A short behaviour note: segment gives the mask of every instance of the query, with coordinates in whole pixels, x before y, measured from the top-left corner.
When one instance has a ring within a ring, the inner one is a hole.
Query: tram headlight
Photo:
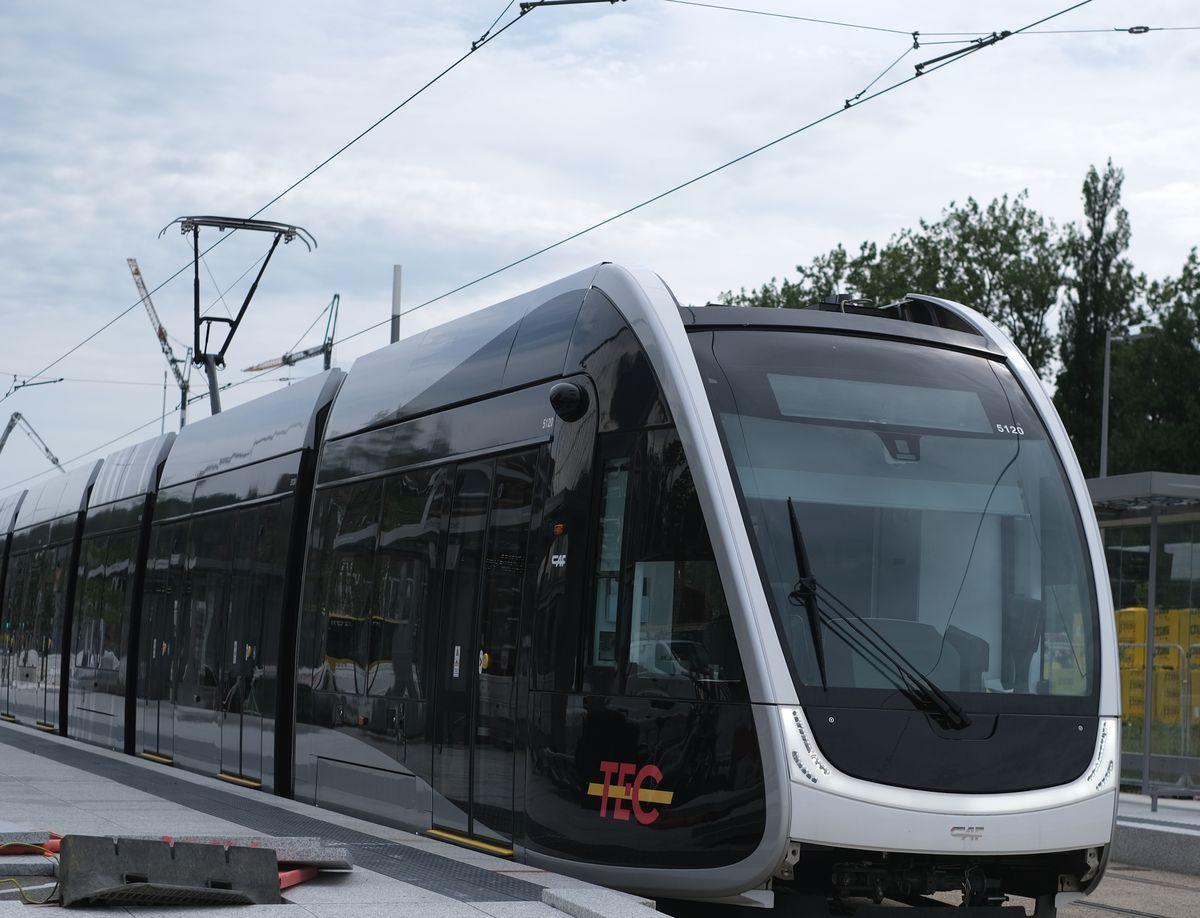
[[[1098,791],[1106,790],[1115,784],[1117,764],[1116,748],[1118,744],[1116,722],[1113,718],[1101,718],[1096,752],[1093,762],[1084,780]]]
[[[817,785],[831,774],[829,767],[822,758],[811,732],[800,710],[796,708],[784,708],[783,712],[785,727],[789,735],[790,769],[793,779],[799,782]]]

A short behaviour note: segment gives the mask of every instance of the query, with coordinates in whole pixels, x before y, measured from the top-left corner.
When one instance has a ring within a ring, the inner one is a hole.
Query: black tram
[[[658,275],[604,264],[359,358],[348,374],[331,371],[112,457],[50,497],[0,499],[1,716],[632,891],[769,906],[780,889],[837,903],[855,896],[914,899],[934,891],[962,890],[966,906],[996,905],[1007,893],[1035,896],[1041,917],[1095,886],[1103,870],[1115,814],[1119,714],[1115,638],[1099,535],[1066,433],[1027,363],[993,324],[961,305],[917,294],[880,308],[833,301],[805,311],[680,307]]]

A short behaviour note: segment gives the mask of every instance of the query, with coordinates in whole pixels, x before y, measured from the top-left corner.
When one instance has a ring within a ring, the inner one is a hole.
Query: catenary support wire
[[[479,50],[497,38],[522,19],[527,11],[523,11],[497,30],[494,25],[463,54],[407,96],[402,101],[315,166],[251,214],[251,219],[259,215],[310,178],[442,79]],[[42,368],[35,376],[40,376],[86,345],[140,305],[140,297],[93,332]],[[186,272],[191,265],[190,261],[182,265],[149,291],[152,295]],[[201,253],[206,254],[234,234],[229,233],[220,237]],[[531,9],[541,4],[534,3]]]
[[[405,311],[401,315],[408,315],[461,291],[467,289],[572,241],[652,204],[811,129],[850,110],[845,105],[670,188],[511,262],[446,291]],[[999,39],[987,44],[973,44],[961,53],[939,63],[924,62],[926,66],[905,78],[867,95],[849,108],[854,108],[892,92],[944,67],[949,66],[997,43]],[[1022,34],[1028,30],[1090,4],[1092,0],[1080,1],[1022,27],[1006,33],[1005,37]],[[64,463],[70,464],[160,421],[157,416],[138,427]],[[336,340],[334,345],[347,342],[391,322],[389,317]],[[222,387],[223,391],[251,382],[270,371]],[[5,485],[0,491],[36,478],[40,474]]]
[[[974,44],[938,63],[927,61],[917,67],[913,74],[866,95],[848,107],[844,105],[708,170],[681,182],[663,191],[495,269],[457,286],[402,312],[401,316],[410,314],[516,267],[655,203],[667,197],[799,135],[854,108],[895,91],[935,71],[951,65],[1001,40],[1090,4],[1094,0],[1082,0],[1020,28],[1002,33],[993,33],[996,39]],[[335,343],[339,345],[392,322],[390,317],[338,339]]]

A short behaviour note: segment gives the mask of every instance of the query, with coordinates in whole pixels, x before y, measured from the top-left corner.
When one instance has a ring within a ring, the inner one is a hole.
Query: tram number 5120
[[[1025,433],[1023,427],[1016,425],[1011,425],[998,423],[994,425],[996,430],[1000,433],[1006,433],[1021,436]]]

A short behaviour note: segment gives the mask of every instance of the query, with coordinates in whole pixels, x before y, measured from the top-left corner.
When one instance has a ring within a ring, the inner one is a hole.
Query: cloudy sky
[[[294,244],[278,251],[233,348],[223,380],[243,380],[240,368],[285,351],[338,291],[341,336],[387,317],[393,263],[404,264],[404,308],[417,305],[836,109],[912,44],[905,34],[1013,29],[1066,5],[1066,0],[912,3],[740,0],[732,5],[881,27],[853,29],[648,0],[537,9],[262,216],[308,227],[320,244],[313,254]],[[498,14],[505,0],[416,3],[214,2],[194,5],[12,1],[0,5],[0,391],[44,366],[138,300],[124,260],[135,256],[152,287],[186,264],[190,254],[178,232],[157,233],[177,215],[250,214],[464,52]],[[1062,222],[1076,218],[1084,170],[1110,157],[1125,170],[1135,263],[1153,276],[1174,272],[1200,238],[1200,121],[1200,31],[1049,35],[1015,37],[829,121],[669,198],[404,319],[405,334],[606,259],[653,267],[685,302],[703,302],[730,288],[756,284],[838,244],[881,238],[968,195],[983,199],[1028,188],[1034,205]],[[150,426],[95,455],[158,432],[164,364],[143,311],[137,308],[49,371],[64,382],[19,390],[0,406],[0,423],[14,410],[23,412],[65,461],[144,423]],[[1046,27],[1200,26],[1193,3],[1097,0]],[[265,250],[265,238],[239,234],[207,256],[203,302],[234,282]],[[153,296],[165,325],[176,338],[190,339],[191,287],[186,274]],[[0,491],[48,469],[45,459],[16,432],[0,459]],[[386,342],[386,326],[337,348],[339,366]],[[278,372],[226,393],[226,407],[285,384]],[[909,54],[878,86],[912,73],[912,64],[948,49],[931,45]],[[213,309],[237,309],[246,280]]]

